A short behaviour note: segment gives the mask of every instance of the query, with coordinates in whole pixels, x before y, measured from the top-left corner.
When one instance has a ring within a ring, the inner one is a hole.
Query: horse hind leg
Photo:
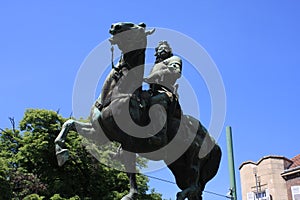
[[[221,157],[221,153],[220,149],[218,145],[214,145],[213,149],[210,151],[206,158],[197,158],[197,165],[194,167],[198,169],[196,175],[196,180],[194,184],[190,189],[191,189],[189,193],[187,194],[188,200],[202,200],[202,193],[207,182],[213,178],[217,172],[219,165]]]
[[[194,158],[193,161],[195,162],[191,162],[191,165],[189,166],[192,170],[193,171],[192,176],[196,177],[195,178],[195,179],[190,181],[190,186],[177,194],[177,200],[183,200],[186,198],[188,198],[188,200],[202,200],[202,192],[204,188],[204,184],[203,186],[202,183],[201,178],[202,180],[201,174],[201,170],[200,172],[201,166],[201,160],[200,160],[195,157],[192,158]],[[194,155],[198,155],[196,154],[194,153]]]
[[[186,189],[182,191],[177,193],[177,199],[175,200],[183,200],[187,198],[189,199],[187,200],[202,200],[202,192],[200,188],[197,184],[194,184],[192,185]]]
[[[196,192],[192,195],[189,195],[188,198],[188,200],[202,200],[202,191],[200,190]]]
[[[209,181],[217,174],[219,167],[221,159],[222,153],[220,148],[216,143],[208,155],[207,162],[205,162],[201,168],[201,172],[200,176],[202,177],[202,184],[204,185]]]

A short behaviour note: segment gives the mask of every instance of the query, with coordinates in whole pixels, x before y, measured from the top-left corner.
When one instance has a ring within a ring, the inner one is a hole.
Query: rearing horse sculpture
[[[112,45],[116,44],[122,52],[122,56],[118,64],[114,66],[106,79],[100,96],[92,108],[89,124],[70,119],[64,123],[61,131],[55,141],[56,145],[56,153],[58,160],[60,166],[64,164],[68,158],[68,150],[64,148],[68,130],[77,130],[82,135],[102,145],[107,142],[103,134],[111,141],[116,141],[120,143],[124,152],[125,161],[124,164],[127,171],[130,182],[130,192],[121,200],[131,200],[136,199],[137,191],[137,186],[135,176],[135,166],[136,158],[135,153],[139,153],[140,155],[153,160],[164,160],[175,176],[177,185],[182,191],[177,194],[177,200],[182,200],[186,198],[190,200],[201,200],[203,191],[206,183],[215,176],[219,166],[221,155],[221,151],[219,147],[198,120],[190,116],[182,114],[179,103],[175,101],[172,106],[177,105],[177,113],[176,117],[172,112],[168,112],[171,108],[171,104],[161,105],[152,110],[155,104],[160,104],[160,99],[148,91],[142,91],[141,85],[142,85],[144,72],[145,54],[147,43],[147,36],[153,33],[155,30],[145,31],[146,25],[143,23],[136,25],[132,23],[117,23],[112,25],[110,32],[111,36],[110,41]],[[178,148],[183,147],[183,153],[174,157],[174,149],[167,148],[169,145]],[[164,95],[168,98],[173,98],[168,95]],[[158,141],[165,141],[161,143]]]

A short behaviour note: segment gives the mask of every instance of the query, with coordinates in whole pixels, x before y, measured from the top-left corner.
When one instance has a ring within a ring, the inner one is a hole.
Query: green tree
[[[0,200],[10,199],[12,196],[12,192],[9,181],[9,169],[7,160],[4,158],[0,157],[0,191],[5,191],[4,193],[2,192],[0,194]]]
[[[45,198],[43,197],[42,197],[37,194],[31,194],[27,196],[22,200],[42,200]]]
[[[20,137],[19,131],[12,129],[14,130],[8,130],[10,129],[2,130],[1,128],[0,141],[0,191],[6,191],[0,193],[0,199],[3,200],[9,199],[13,198],[14,194],[14,192],[13,187],[16,186],[12,184],[13,180],[14,180],[12,176],[17,169],[18,169],[18,165],[15,161],[15,156],[18,151],[19,147],[19,142],[21,139],[21,135]]]
[[[119,199],[128,192],[129,188],[128,179],[125,173],[114,170],[103,165],[99,162],[88,152],[83,144],[83,138],[79,136],[76,132],[70,132],[67,138],[66,145],[70,152],[70,159],[61,167],[58,166],[55,153],[54,141],[66,119],[59,115],[54,111],[34,109],[27,109],[19,125],[20,130],[11,130],[7,129],[0,132],[0,190],[8,191],[4,194],[0,192],[0,199],[40,199],[45,197],[45,199],[105,199]],[[140,199],[153,200],[161,199],[161,195],[152,190],[146,194],[149,189],[147,184],[148,180],[145,176],[138,176],[138,182],[140,195]]]

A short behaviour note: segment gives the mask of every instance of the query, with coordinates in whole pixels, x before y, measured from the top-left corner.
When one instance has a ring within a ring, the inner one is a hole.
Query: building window
[[[258,192],[259,193],[255,192],[251,192],[247,193],[247,200],[270,200],[270,197],[268,189],[266,189],[266,190]]]
[[[300,186],[292,186],[291,189],[292,195],[292,199],[295,200],[300,200]]]
[[[253,192],[249,192],[248,194],[247,192],[247,200],[254,200],[255,198],[255,197]]]

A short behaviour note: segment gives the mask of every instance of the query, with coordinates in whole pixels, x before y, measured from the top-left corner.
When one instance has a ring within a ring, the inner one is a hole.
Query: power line
[[[163,179],[148,175],[142,174],[143,175],[148,177],[149,178],[155,179],[163,182],[174,184],[176,185],[176,183],[175,182]]]
[[[218,196],[223,197],[229,199],[231,199],[231,197],[224,195],[213,192],[209,191],[205,191],[204,189],[203,193],[204,192]]]
[[[177,185],[175,182],[160,178],[153,176],[140,173],[137,172],[136,174],[137,174],[148,177],[149,178],[155,179],[159,181],[165,182],[171,184]],[[214,195],[225,198],[230,199],[231,199],[231,197],[221,194],[216,193],[211,191],[204,190],[203,192]],[[103,165],[106,165],[104,164],[100,163]]]
[[[177,185],[175,182],[171,181],[156,177],[148,175],[142,174],[143,175],[149,178],[155,179],[160,181],[173,184]],[[213,192],[205,190],[203,192],[214,195],[229,199],[231,199],[231,198],[225,195],[220,194]]]

